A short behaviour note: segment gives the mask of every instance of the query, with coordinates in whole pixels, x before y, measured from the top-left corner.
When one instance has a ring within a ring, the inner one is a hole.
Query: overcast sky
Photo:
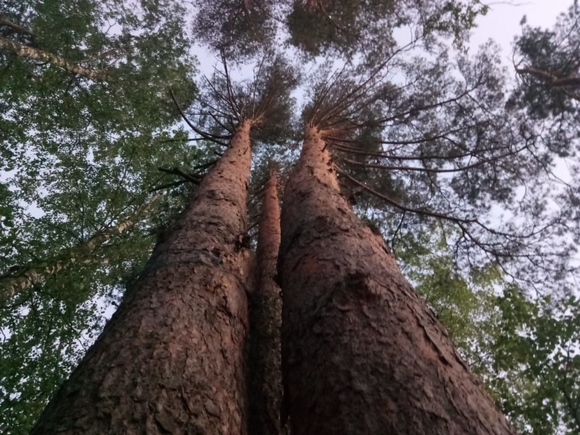
[[[512,66],[512,43],[515,36],[520,34],[522,16],[526,16],[527,24],[533,27],[552,28],[559,14],[566,11],[573,4],[573,0],[513,0],[511,5],[505,2],[494,4],[486,16],[478,17],[478,26],[473,33],[470,44],[474,49],[491,38],[502,46],[502,59],[506,65]],[[558,159],[554,173],[563,180],[570,181],[571,176],[569,168],[569,162],[565,159]],[[514,5],[517,1],[518,5]]]
[[[520,33],[520,22],[524,14],[527,18],[527,24],[534,27],[552,28],[557,16],[568,9],[573,4],[573,0],[513,0],[508,5],[508,1],[504,2],[498,2],[490,6],[490,10],[487,15],[477,19],[478,27],[473,33],[471,44],[474,48],[492,38],[502,46],[504,59],[511,59],[511,50],[513,38]]]

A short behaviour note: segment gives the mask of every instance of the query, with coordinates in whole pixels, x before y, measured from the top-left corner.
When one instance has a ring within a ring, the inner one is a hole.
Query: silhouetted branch
[[[367,151],[351,147],[335,144],[331,142],[330,145],[335,148],[346,153],[350,153],[396,160],[448,160],[469,157],[475,157],[481,153],[488,152],[492,152],[505,149],[505,147],[490,148],[477,150],[476,154],[474,149],[468,153],[453,155],[432,155],[410,156],[400,156],[383,152]]]
[[[218,144],[222,146],[226,147],[229,146],[218,139],[225,137],[219,137],[211,135],[202,131],[195,127],[187,117],[179,105],[172,90],[169,90],[174,103],[180,114],[182,118],[192,130],[201,136],[205,139]]]
[[[158,170],[162,172],[170,174],[177,175],[185,179],[186,181],[191,182],[197,185],[199,184],[201,180],[199,178],[186,173],[176,167],[168,169],[159,167]]]
[[[186,183],[188,181],[186,180],[178,180],[178,181],[161,185],[162,186],[155,187],[149,190],[150,193],[165,189],[179,186]]]
[[[351,176],[344,170],[337,166],[337,172],[358,186],[377,197],[383,200],[389,204],[405,212],[409,212],[423,215],[436,218],[448,220],[452,222],[467,223],[477,223],[477,219],[469,219],[459,218],[427,210],[414,209],[403,205],[397,202],[385,195],[380,193],[363,183],[362,183]]]
[[[416,171],[435,173],[448,173],[466,171],[500,159],[514,155],[522,151],[525,147],[514,151],[484,159],[472,164],[461,167],[445,169],[437,168],[416,167],[402,166],[391,166],[359,162],[348,159],[342,159],[342,161],[352,165],[370,168],[386,170]]]

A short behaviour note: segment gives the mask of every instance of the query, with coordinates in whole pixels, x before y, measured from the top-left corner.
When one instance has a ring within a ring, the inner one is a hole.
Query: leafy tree
[[[575,112],[579,96],[577,91],[580,86],[580,82],[578,78],[580,33],[578,27],[576,6],[572,5],[568,12],[560,14],[553,30],[548,30],[537,27],[533,28],[525,24],[525,16],[523,22],[522,35],[516,39],[516,53],[519,57],[516,71],[522,80],[521,86],[515,96],[520,98],[522,103],[526,104],[529,114],[538,119],[543,119],[549,116],[563,116],[568,113]]]
[[[518,85],[507,104],[515,111],[522,111],[533,123],[535,132],[541,134],[547,146],[560,158],[577,156],[577,146],[569,146],[575,143],[578,133],[578,91],[580,83],[578,79],[578,47],[580,42],[576,6],[572,6],[569,11],[560,15],[553,29],[533,28],[525,24],[525,16],[523,21],[522,34],[515,40],[515,67],[519,78]]]
[[[448,330],[454,342],[471,367],[478,373],[481,348],[489,341],[489,331],[484,326],[495,322],[494,311],[495,288],[503,282],[499,268],[492,263],[470,269],[467,274],[458,268],[447,240],[454,232],[451,226],[439,224],[419,233],[407,232],[398,239],[394,248],[404,274],[413,282],[418,293],[422,295]]]
[[[177,113],[168,96],[168,89],[173,88],[183,101],[191,101],[195,94],[192,80],[193,62],[187,51],[191,41],[183,31],[183,8],[171,1],[144,2],[139,8],[115,1],[96,2],[91,0],[68,2],[32,1],[3,3],[0,25],[3,40],[44,52],[45,56],[40,58],[0,47],[0,77],[3,83],[1,94],[3,109],[1,136],[6,169],[21,168],[25,155],[30,167],[43,167],[47,159],[68,147],[87,154],[93,152],[94,158],[115,157],[118,150],[123,148],[124,133],[142,136],[151,135],[158,128],[176,119]],[[98,77],[71,70],[67,64],[94,72]],[[52,60],[61,59],[67,65]]]
[[[558,156],[574,155],[574,94],[571,71],[555,77],[546,53],[533,49],[544,44],[559,53],[551,37],[528,29],[517,43],[523,62],[521,86],[512,94],[493,45],[486,45],[477,55],[452,58],[443,38],[452,37],[459,48],[476,15],[487,9],[476,1],[391,1],[349,2],[320,0],[275,4],[259,1],[200,2],[193,29],[198,38],[223,55],[244,61],[285,39],[308,55],[331,55],[330,62],[311,74],[303,119],[310,137],[292,177],[283,207],[286,218],[280,273],[285,300],[285,406],[294,429],[305,431],[331,420],[307,418],[303,412],[327,378],[335,377],[353,399],[340,392],[319,398],[333,411],[345,404],[341,429],[384,424],[386,406],[364,418],[378,401],[367,400],[383,379],[372,385],[364,375],[353,389],[342,373],[361,374],[367,361],[382,369],[398,358],[424,366],[416,372],[437,392],[441,382],[431,371],[435,366],[456,380],[457,393],[479,398],[504,433],[512,432],[461,361],[440,323],[406,283],[394,262],[392,251],[403,260],[403,268],[449,328],[463,355],[483,377],[497,402],[521,430],[575,430],[575,355],[562,349],[574,349],[575,301],[561,289],[575,247],[565,239],[577,231],[577,193],[571,185],[563,192],[552,176]],[[221,395],[216,406],[172,400],[168,412],[152,413],[129,399],[121,405],[158,431],[170,431],[189,422],[199,429],[212,427],[215,409],[229,426],[218,430],[234,432],[244,427],[244,379],[240,355],[244,314],[226,323],[220,299],[199,300],[186,289],[185,280],[199,278],[188,264],[175,279],[175,289],[203,313],[194,317],[188,307],[174,310],[161,289],[169,280],[135,280],[153,244],[154,234],[183,208],[186,196],[225,150],[218,167],[209,170],[214,183],[189,205],[181,220],[158,235],[158,247],[148,265],[167,271],[166,263],[177,251],[194,255],[208,236],[231,261],[246,246],[245,205],[236,200],[237,210],[220,209],[218,219],[207,223],[198,211],[230,189],[218,176],[249,179],[248,154],[232,160],[230,142],[251,119],[255,153],[253,184],[272,156],[290,165],[296,158],[290,93],[298,68],[274,56],[254,63],[254,81],[233,83],[229,66],[202,85],[196,101],[182,7],[171,1],[126,2],[77,0],[70,6],[48,1],[9,2],[0,20],[0,73],[9,85],[2,93],[0,127],[5,168],[14,170],[0,186],[2,249],[9,259],[0,271],[0,289],[8,300],[2,315],[7,353],[4,398],[12,425],[27,424],[81,353],[76,338],[94,333],[103,323],[94,299],[105,294],[117,304],[126,284],[131,288],[115,321],[47,410],[40,424],[51,425],[50,408],[65,416],[73,406],[110,411],[118,422],[130,424],[115,412],[119,404],[85,397],[76,403],[74,385],[90,393],[110,372],[120,380],[145,381],[149,397],[161,397],[156,379],[161,360],[149,351],[169,337],[176,347],[184,345],[168,327],[166,316],[194,331],[206,331],[208,318],[236,343],[219,348],[214,329],[207,332],[208,360],[231,363],[202,379],[203,391],[212,382]],[[160,302],[148,327],[156,341],[135,328],[135,313],[149,297]],[[392,33],[406,24],[418,29],[409,45],[400,48]],[[404,423],[422,432],[438,427],[420,411]],[[382,340],[374,333],[382,328],[397,356],[360,338]],[[167,127],[181,116],[196,134],[192,139]],[[378,227],[373,233],[355,218],[344,199]],[[121,381],[108,385],[110,397],[121,397],[126,391]],[[236,222],[221,235],[211,231],[229,217]],[[406,410],[419,409],[399,395],[392,400]],[[475,419],[450,422],[468,433]],[[316,178],[332,184],[327,196],[320,194]],[[250,199],[250,215],[257,215],[258,191]],[[111,338],[120,329],[127,337],[122,346]],[[228,267],[201,260],[194,268]],[[107,353],[122,348],[132,355],[128,359]],[[139,374],[133,361],[142,360],[148,376]],[[312,359],[301,377],[302,353]],[[401,347],[400,331],[415,338]],[[392,317],[387,295],[397,294]],[[108,369],[120,363],[131,376]],[[16,372],[21,365],[30,375],[23,381]],[[341,360],[344,371],[324,366]],[[368,390],[362,407],[355,393]],[[320,325],[332,317],[337,323],[326,329]],[[332,274],[324,268],[333,262],[340,265]],[[402,377],[414,373],[393,365]],[[44,214],[32,219],[31,206]],[[356,330],[356,338],[336,343]],[[205,310],[209,301],[222,310]],[[481,412],[465,404],[464,412]],[[511,352],[520,364],[511,367]],[[534,95],[529,84],[542,86]],[[363,296],[356,300],[345,288]],[[180,395],[168,386],[172,399]],[[23,397],[34,405],[26,410]],[[379,300],[369,307],[365,298]]]
[[[451,1],[379,0],[351,1],[333,0],[295,0],[291,10],[286,19],[291,44],[311,55],[319,55],[327,53],[339,53],[350,57],[357,53],[361,53],[372,59],[382,59],[396,51],[396,42],[393,34],[393,30],[411,24],[420,28],[414,36],[430,39],[436,33],[453,36],[459,46],[464,39],[466,30],[474,26],[474,20],[477,15],[486,13],[487,8],[478,1]]]
[[[217,51],[222,52],[228,57],[243,58],[261,51],[273,42],[275,35],[274,7],[276,3],[271,0],[222,0],[218,1],[204,0],[197,3],[196,7],[200,8],[193,22],[194,33],[198,39]]]
[[[169,130],[179,114],[169,96],[170,87],[185,105],[196,96],[193,83],[194,59],[188,54],[190,39],[183,31],[183,8],[172,1],[155,1],[129,5],[124,2],[83,0],[71,2],[31,1],[2,3],[0,10],[0,102],[0,167],[9,171],[2,180],[0,248],[3,254],[0,266],[0,327],[5,335],[2,339],[0,406],[3,417],[2,432],[27,433],[41,409],[84,352],[83,343],[94,339],[103,326],[104,299],[114,303],[142,266],[155,241],[155,235],[181,207],[185,185],[161,196],[151,192],[169,178],[158,171],[159,166],[180,166],[186,171],[195,170],[196,160],[208,161],[205,152],[186,143],[182,132]]]
[[[580,312],[577,298],[569,290],[553,295],[529,298],[523,294],[520,287],[505,277],[495,264],[482,265],[465,276],[454,264],[452,251],[446,240],[453,231],[450,227],[433,227],[429,233],[406,234],[397,245],[396,252],[403,265],[403,272],[415,282],[417,291],[424,296],[448,330],[460,352],[475,372],[481,376],[488,390],[521,434],[543,433],[548,434],[577,433],[580,429],[577,409],[579,384],[577,353]]]

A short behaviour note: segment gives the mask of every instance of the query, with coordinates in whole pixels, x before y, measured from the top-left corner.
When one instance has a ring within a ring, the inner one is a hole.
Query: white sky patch
[[[558,15],[567,11],[572,4],[572,0],[529,0],[524,3],[515,0],[512,5],[507,2],[490,4],[490,9],[486,16],[480,16],[477,20],[477,27],[472,33],[470,47],[475,49],[490,39],[495,40],[502,48],[502,56],[511,64],[513,38],[521,33],[520,23],[524,15],[526,16],[527,24],[533,27],[552,28]]]

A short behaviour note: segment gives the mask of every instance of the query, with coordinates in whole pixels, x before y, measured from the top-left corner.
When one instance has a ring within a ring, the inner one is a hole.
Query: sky
[[[512,58],[513,43],[514,37],[521,33],[520,23],[524,15],[526,16],[526,25],[533,27],[552,28],[558,15],[566,11],[575,2],[572,0],[528,0],[510,4],[506,2],[498,3],[490,6],[490,10],[486,16],[480,16],[477,21],[478,25],[472,34],[470,42],[470,50],[474,51],[482,44],[491,39],[495,40],[502,49],[501,57],[505,65],[510,66],[510,72],[513,73]],[[567,159],[556,159],[556,165],[552,173],[562,180],[569,182],[571,178],[570,164]],[[580,253],[576,258],[576,263],[580,265]],[[579,6],[576,13],[580,13]]]
[[[501,56],[504,64],[510,66],[510,72],[513,73],[512,53],[514,37],[521,33],[520,23],[524,15],[526,16],[526,24],[532,27],[552,28],[558,15],[566,11],[573,4],[574,0],[509,0],[505,2],[499,2],[490,5],[490,10],[487,15],[478,17],[477,21],[478,25],[471,36],[470,49],[474,51],[482,44],[491,39],[495,40],[502,48]],[[571,175],[569,169],[569,162],[565,159],[559,159],[553,174],[566,181],[570,181]]]
[[[572,5],[573,0],[510,0],[503,2],[490,2],[490,10],[486,16],[481,16],[477,18],[478,27],[472,34],[471,47],[476,47],[484,43],[490,38],[495,40],[502,47],[503,57],[511,63],[511,50],[513,38],[520,33],[520,21],[525,14],[527,20],[527,24],[533,27],[551,28],[555,22],[558,15],[567,10]]]

